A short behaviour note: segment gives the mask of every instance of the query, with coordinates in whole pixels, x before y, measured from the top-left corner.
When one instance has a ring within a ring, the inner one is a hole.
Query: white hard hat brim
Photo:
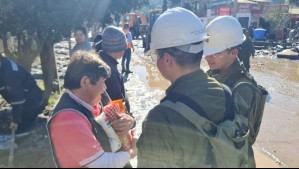
[[[203,43],[199,43],[201,44],[191,44],[179,46],[175,47],[175,48],[179,50],[187,53],[191,53],[195,54],[200,52],[203,51]]]
[[[244,35],[243,34],[243,38],[241,43],[237,43],[235,44],[229,45],[230,47],[225,47],[219,48],[221,47],[215,47],[211,45],[210,45],[209,41],[205,41],[204,44],[204,49],[203,47],[204,53],[203,52],[204,57],[206,56],[213,55],[217,53],[221,52],[231,47],[233,47],[240,45],[246,40],[246,36]]]

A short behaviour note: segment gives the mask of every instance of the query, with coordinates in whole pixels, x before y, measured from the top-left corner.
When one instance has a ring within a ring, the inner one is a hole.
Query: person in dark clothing
[[[102,48],[103,50],[99,52],[100,57],[110,66],[111,70],[111,77],[106,80],[107,92],[111,99],[112,100],[114,100],[123,99],[126,105],[127,111],[130,112],[130,106],[128,98],[125,91],[123,79],[120,73],[117,68],[118,63],[117,60],[122,58],[122,57],[127,46],[127,43],[126,38],[124,34],[121,30],[116,27],[112,26],[108,26],[103,32],[103,37]]]
[[[241,51],[240,49],[238,56],[241,62],[242,61],[244,65],[244,66],[249,73],[250,65],[250,56],[254,57],[255,51],[252,41],[248,34],[248,32],[246,28],[243,28],[243,33],[246,37],[246,40],[242,43],[241,47]]]
[[[37,117],[42,111],[44,104],[43,99],[43,95],[41,89],[37,86],[36,82],[33,78],[30,73],[29,73],[24,69],[13,61],[6,58],[0,55],[0,93],[5,100],[12,106],[12,120],[10,124],[10,129],[15,130],[17,134],[21,134],[27,132],[32,128]]]
[[[93,47],[95,50],[97,54],[101,49],[102,51],[102,36],[103,35],[99,34],[95,37]]]
[[[248,29],[248,34],[251,39],[253,38],[253,35],[254,27],[255,26],[251,25],[250,26]]]

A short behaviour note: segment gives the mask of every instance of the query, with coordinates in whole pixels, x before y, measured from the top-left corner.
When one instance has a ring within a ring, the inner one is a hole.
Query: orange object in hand
[[[117,114],[124,113],[126,112],[126,110],[125,106],[123,102],[123,99],[118,99],[120,100],[115,100],[110,102],[110,104],[106,105],[103,109],[103,111],[111,123],[114,120],[118,119]],[[124,150],[128,150],[132,147],[131,146],[132,137],[130,133],[129,133],[125,135],[119,135],[119,138],[122,143],[122,146]]]
[[[114,100],[110,102],[113,104],[117,104],[118,105],[120,109],[119,113],[125,113],[126,112],[126,108],[124,103],[123,100],[124,99],[117,99],[119,100]]]

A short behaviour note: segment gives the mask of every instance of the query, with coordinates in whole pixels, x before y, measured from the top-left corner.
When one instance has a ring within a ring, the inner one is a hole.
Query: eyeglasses
[[[231,52],[234,48],[228,48],[230,49],[226,49],[220,52],[210,55],[206,56],[207,57],[215,57],[213,58],[220,57],[218,58],[223,57],[224,53],[227,52],[227,53]]]

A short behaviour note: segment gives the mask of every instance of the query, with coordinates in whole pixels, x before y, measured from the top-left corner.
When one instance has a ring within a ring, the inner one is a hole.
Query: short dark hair
[[[199,66],[201,62],[203,54],[203,51],[196,53],[195,54],[191,53],[184,52],[174,47],[170,48],[158,49],[157,51],[159,54],[160,52],[162,56],[164,53],[168,53],[173,56],[177,64],[181,66],[182,67],[192,66],[197,65]]]
[[[239,45],[235,46],[234,46],[230,48],[226,49],[229,51],[233,51],[232,50],[236,49],[240,51],[242,47],[242,44]]]
[[[83,77],[86,76],[90,79],[92,84],[95,85],[100,78],[100,77],[109,78],[111,74],[111,72],[110,68],[105,62],[101,60],[97,54],[93,52],[83,51],[78,50],[80,51],[75,52],[67,69],[64,79],[64,87],[71,90],[80,88],[80,82]]]
[[[125,24],[124,23],[123,30],[127,29],[131,29],[130,28],[129,24]]]
[[[87,38],[87,28],[83,26],[78,26],[80,27],[76,27],[74,31],[75,32],[79,30],[83,32],[83,33]]]

